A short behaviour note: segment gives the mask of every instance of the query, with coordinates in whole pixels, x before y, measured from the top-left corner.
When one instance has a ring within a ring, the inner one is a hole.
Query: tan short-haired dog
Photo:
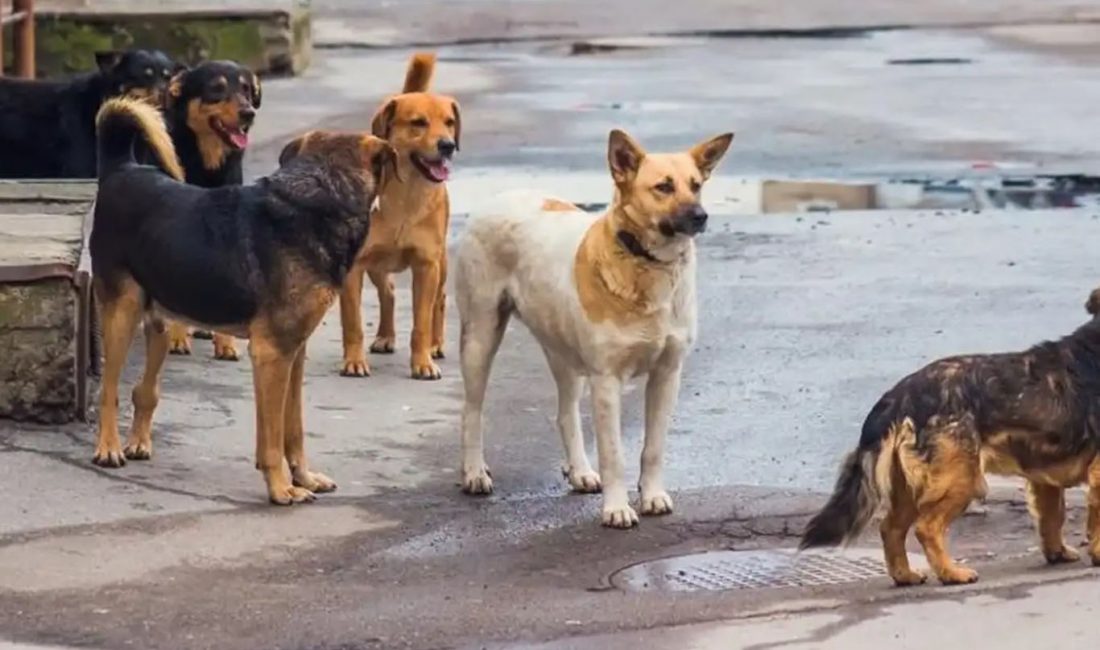
[[[443,358],[445,294],[447,267],[446,243],[449,220],[449,202],[445,182],[449,176],[453,154],[459,150],[461,127],[459,104],[451,97],[427,92],[434,72],[435,55],[420,53],[411,57],[402,93],[387,100],[372,119],[372,134],[387,140],[398,151],[399,169],[396,178],[385,187],[372,214],[370,235],[348,278],[340,299],[344,354],[343,376],[366,376],[370,374],[364,350],[361,308],[364,269],[379,293],[380,313],[376,337],[369,350],[374,353],[393,353],[395,345],[394,286],[391,274],[411,268],[414,310],[410,365],[413,379],[438,380],[442,374],[433,359]]]
[[[724,134],[677,154],[648,154],[628,134],[617,130],[610,133],[608,160],[616,191],[608,212],[602,216],[586,213],[564,201],[531,194],[510,195],[499,210],[472,217],[456,257],[456,298],[461,320],[461,363],[465,389],[465,404],[462,419],[463,491],[473,494],[489,494],[494,487],[483,456],[482,407],[491,365],[511,315],[523,322],[542,345],[558,388],[558,427],[565,449],[564,473],[575,491],[604,493],[602,520],[607,527],[630,528],[639,520],[628,502],[621,445],[620,405],[624,381],[647,374],[645,444],[641,459],[640,496],[643,516],[670,513],[673,505],[662,480],[662,457],[669,418],[677,400],[682,363],[696,336],[695,236],[704,231],[708,217],[700,203],[701,188],[730,145],[732,134]],[[590,383],[601,473],[594,472],[584,450],[578,403],[586,378]]]

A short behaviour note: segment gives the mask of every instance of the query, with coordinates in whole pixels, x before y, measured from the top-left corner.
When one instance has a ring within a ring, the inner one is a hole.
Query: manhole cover
[[[612,585],[627,591],[712,591],[780,587],[799,587],[844,584],[886,577],[881,552],[849,550],[839,553],[776,551],[729,551],[704,553],[663,559],[624,568],[611,576]],[[922,559],[911,555],[910,559],[914,566],[924,565]]]

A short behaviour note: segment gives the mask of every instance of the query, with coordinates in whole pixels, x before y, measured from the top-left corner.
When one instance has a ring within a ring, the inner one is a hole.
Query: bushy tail
[[[433,75],[436,59],[435,53],[415,53],[410,59],[403,88],[403,93],[422,92],[428,92]]]
[[[835,546],[849,543],[861,533],[874,515],[882,498],[882,491],[876,480],[876,469],[882,447],[871,450],[858,449],[847,456],[841,466],[841,471],[833,492],[823,509],[810,520],[803,533],[799,549],[827,546]]]
[[[97,136],[98,178],[102,180],[123,165],[135,161],[135,146],[140,142],[150,151],[157,166],[166,174],[179,181],[184,181],[184,174],[162,116],[158,109],[142,101],[124,98],[117,98],[106,101],[99,111],[96,118]]]

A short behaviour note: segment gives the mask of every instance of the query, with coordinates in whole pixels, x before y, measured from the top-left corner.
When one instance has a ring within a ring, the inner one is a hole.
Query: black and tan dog
[[[306,341],[336,296],[369,229],[369,209],[388,166],[395,165],[395,150],[382,140],[366,134],[313,134],[288,146],[281,169],[251,185],[206,189],[181,182],[184,175],[159,112],[133,100],[118,99],[107,101],[99,116],[100,179],[90,244],[95,294],[101,313],[105,360],[95,464],[118,468],[128,459],[150,459],[152,450],[151,423],[159,392],[159,374],[169,348],[164,316],[249,338],[256,398],[256,463],[266,481],[271,502],[286,504],[312,499],[314,493],[334,490],[336,485],[324,475],[309,470],[303,446],[302,387]],[[144,375],[133,391],[135,411],[129,441],[123,449],[118,432],[118,383],[137,322],[144,322],[146,355]],[[156,156],[156,166],[135,164],[132,151],[139,140]]]
[[[202,187],[211,188],[243,184],[243,157],[249,141],[248,134],[263,98],[260,79],[250,70],[232,61],[209,61],[175,75],[168,89],[165,110],[167,124],[187,182]],[[184,324],[169,323],[170,352],[174,354],[191,354],[191,342],[188,329]],[[233,337],[225,334],[214,333],[214,358],[235,361],[239,357]],[[210,337],[208,332],[195,332],[195,336]]]
[[[872,518],[880,502],[887,510],[880,528],[888,572],[898,586],[921,584],[926,576],[910,568],[904,547],[909,528],[913,527],[933,570],[944,585],[976,582],[977,572],[954,564],[944,544],[947,527],[987,490],[984,472],[1027,478],[1029,505],[1037,525],[1043,554],[1049,563],[1076,562],[1080,555],[1065,543],[1062,530],[1065,517],[1065,488],[1088,483],[1088,549],[1093,565],[1100,565],[1100,350],[1100,319],[1094,318],[1063,339],[1034,346],[1024,352],[954,357],[938,360],[902,380],[879,400],[866,418],[858,448],[844,460],[835,490],[824,509],[810,521],[802,538],[802,548],[837,545],[853,540]],[[1086,307],[1095,317],[1100,308],[1100,289],[1092,292]]]
[[[40,81],[0,78],[0,178],[96,178],[95,117],[103,102],[110,97],[125,96],[161,105],[171,76],[182,67],[162,52],[153,50],[132,50],[125,52],[100,52],[96,54],[97,71],[64,81]]]

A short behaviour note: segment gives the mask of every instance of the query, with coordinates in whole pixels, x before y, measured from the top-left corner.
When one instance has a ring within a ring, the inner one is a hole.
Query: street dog
[[[1065,488],[1088,483],[1088,552],[1094,566],[1100,566],[1100,413],[1100,321],[1100,289],[1093,291],[1085,307],[1094,318],[1058,341],[1040,343],[1023,352],[952,357],[938,360],[908,376],[881,397],[865,419],[858,447],[843,460],[834,492],[822,510],[807,524],[800,548],[843,545],[857,538],[883,503],[886,511],[880,527],[887,571],[897,586],[922,584],[926,575],[910,568],[904,545],[911,526],[937,578],[945,585],[971,583],[979,579],[976,571],[955,564],[946,548],[945,537],[951,522],[963,513],[972,500],[986,496],[985,472],[1026,478],[1028,503],[1038,530],[1040,548],[1048,564],[1076,562],[1080,554],[1064,542]]]
[[[262,100],[262,86],[256,74],[233,61],[208,61],[174,76],[166,93],[165,116],[175,149],[184,170],[186,183],[211,188],[243,184],[243,157],[248,144],[248,135]],[[170,354],[190,354],[192,349],[189,327],[172,321],[169,325]],[[214,358],[236,362],[239,356],[233,337],[220,333],[213,333]],[[209,332],[195,331],[194,336],[210,338]]]
[[[100,309],[105,359],[100,400],[100,419],[94,463],[119,468],[127,459],[144,460],[152,455],[151,422],[159,394],[159,375],[169,347],[165,317],[249,338],[256,400],[256,466],[264,475],[270,500],[279,505],[312,500],[315,493],[334,490],[335,482],[309,468],[303,447],[302,388],[306,342],[333,301],[369,229],[369,208],[384,177],[397,162],[392,147],[372,135],[312,133],[287,145],[279,171],[250,185],[208,189],[187,184],[160,114],[154,108],[127,99],[108,100],[98,117],[100,179],[90,243],[96,302]],[[146,350],[144,375],[133,390],[134,416],[127,446],[121,446],[118,429],[118,383],[137,322],[143,321]],[[156,166],[135,164],[132,150],[140,139],[156,158]]]
[[[132,50],[124,52],[99,52],[94,56],[98,70],[69,80],[25,80],[0,77],[0,178],[96,178],[95,117],[102,103],[108,98],[122,96],[145,100],[160,107],[170,78],[181,67],[162,52],[153,50]]]
[[[674,504],[665,489],[662,471],[665,435],[678,394],[682,364],[696,336],[695,236],[705,231],[708,216],[700,202],[701,189],[730,145],[733,134],[723,134],[678,154],[648,154],[627,134],[616,129],[609,136],[608,161],[616,192],[606,215],[585,213],[563,200],[528,194],[508,195],[500,209],[471,218],[456,255],[455,288],[461,326],[460,354],[465,396],[462,418],[463,491],[470,494],[489,494],[494,486],[483,453],[482,410],[491,364],[512,315],[524,323],[541,345],[558,388],[557,424],[565,450],[563,473],[575,492],[603,492],[602,523],[607,526],[626,529],[637,524],[639,517],[628,501],[621,444],[620,406],[624,381],[646,374],[645,444],[641,459],[640,510],[644,516],[670,513]],[[600,472],[594,472],[585,453],[578,404],[586,378],[590,384]]]
[[[438,380],[442,374],[434,360],[444,357],[445,287],[447,272],[447,236],[449,221],[449,203],[446,185],[454,153],[459,150],[461,133],[460,107],[452,97],[428,93],[435,66],[435,55],[420,53],[411,57],[402,93],[387,100],[372,119],[372,133],[389,141],[399,153],[399,175],[379,197],[367,242],[340,296],[344,359],[341,374],[348,376],[367,376],[371,373],[363,347],[363,330],[361,306],[364,269],[378,293],[380,312],[376,336],[369,349],[373,353],[392,353],[395,347],[394,286],[391,274],[412,268],[413,319],[410,366],[413,379]]]

